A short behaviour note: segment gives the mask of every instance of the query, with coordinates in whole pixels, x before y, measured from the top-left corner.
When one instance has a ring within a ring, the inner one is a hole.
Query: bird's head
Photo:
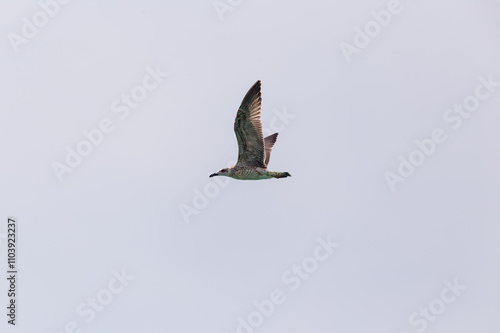
[[[212,174],[208,177],[221,176],[225,176],[229,177],[229,168],[223,168],[221,169],[215,173]]]

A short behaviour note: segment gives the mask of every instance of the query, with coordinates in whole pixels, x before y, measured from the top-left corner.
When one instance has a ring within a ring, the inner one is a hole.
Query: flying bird
[[[287,172],[278,172],[268,171],[267,168],[270,158],[271,150],[277,139],[278,132],[263,138],[262,126],[260,118],[261,104],[261,83],[259,79],[250,89],[245,96],[237,112],[234,124],[234,129],[238,144],[238,161],[234,166],[223,168],[208,177],[221,176],[225,176],[242,180],[255,180],[275,178],[283,178],[292,176]]]

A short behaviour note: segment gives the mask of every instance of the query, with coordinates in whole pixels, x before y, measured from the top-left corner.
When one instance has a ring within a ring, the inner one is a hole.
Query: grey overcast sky
[[[499,163],[500,117],[500,2],[491,0],[365,0],[355,1],[241,0],[145,1],[9,0],[0,3],[0,140],[0,241],[2,276],[7,276],[7,217],[17,219],[17,271],[16,298],[8,297],[8,279],[0,282],[1,332],[113,332],[262,333],[281,332],[462,333],[499,331],[500,185]],[[262,80],[262,122],[267,134],[280,132],[268,169],[291,172],[292,178],[251,181],[207,177],[238,158],[233,121],[243,96],[256,80]],[[15,300],[15,327],[9,323],[9,301]]]

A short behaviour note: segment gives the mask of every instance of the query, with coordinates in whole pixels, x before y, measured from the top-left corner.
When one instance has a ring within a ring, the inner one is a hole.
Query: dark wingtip
[[[260,91],[261,85],[261,80],[257,80],[254,84],[250,89],[251,90],[255,89],[259,91]]]

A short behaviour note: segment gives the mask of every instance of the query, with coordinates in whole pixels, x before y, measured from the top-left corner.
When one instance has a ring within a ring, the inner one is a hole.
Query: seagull
[[[236,136],[239,150],[237,163],[233,166],[220,169],[217,173],[213,173],[208,177],[220,176],[224,176],[242,180],[254,180],[291,177],[290,173],[286,172],[278,172],[268,171],[267,168],[270,158],[271,150],[277,139],[278,132],[263,138],[262,126],[260,118],[261,102],[261,82],[259,79],[250,89],[245,96],[237,112],[234,124],[234,129]]]

